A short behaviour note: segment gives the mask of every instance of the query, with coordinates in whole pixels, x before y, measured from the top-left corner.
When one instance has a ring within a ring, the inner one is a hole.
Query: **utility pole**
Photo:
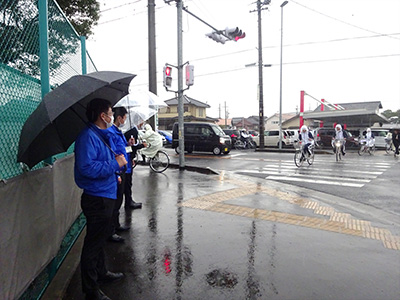
[[[258,62],[259,80],[258,89],[259,111],[259,149],[262,150],[264,149],[264,116],[263,83],[263,68],[262,47],[262,24],[261,11],[267,9],[262,6],[270,4],[271,0],[267,0],[261,1],[262,0],[257,0],[258,25],[258,26]],[[254,12],[253,10],[249,12]]]
[[[178,30],[177,34],[178,46],[178,111],[179,145],[179,169],[185,169],[184,144],[184,115],[183,94],[183,74],[182,70],[183,68],[182,64],[183,60],[182,55],[183,55],[182,36],[182,11],[183,5],[182,0],[176,0],[177,4],[177,18]]]
[[[148,0],[148,42],[149,76],[149,91],[157,95],[157,85],[156,64],[156,40],[155,35],[156,37],[155,30],[155,0]],[[149,119],[149,123],[155,131],[158,124],[157,120],[156,122],[157,114]]]
[[[259,146],[260,150],[264,150],[264,117],[263,94],[263,71],[262,48],[262,35],[261,12],[261,0],[257,0],[258,23],[258,56],[259,78],[259,123],[260,133]]]

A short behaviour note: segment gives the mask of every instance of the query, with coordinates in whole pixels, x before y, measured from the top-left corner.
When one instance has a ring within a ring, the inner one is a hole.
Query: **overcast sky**
[[[295,112],[299,105],[301,90],[312,96],[306,97],[305,109],[315,109],[318,103],[311,97],[335,103],[381,101],[384,109],[400,110],[400,0],[291,0],[283,9],[283,67],[282,94],[283,112]],[[225,103],[230,117],[246,117],[258,114],[259,104],[257,94],[258,68],[244,65],[258,62],[258,33],[257,12],[249,12],[256,10],[256,0],[187,0],[183,3],[190,11],[217,29],[237,26],[246,32],[247,37],[236,42],[231,41],[220,44],[204,36],[213,30],[183,11],[183,62],[189,61],[194,66],[195,76],[194,84],[185,94],[210,105],[206,115],[218,118],[220,109],[223,118]],[[101,0],[101,17],[92,37],[87,40],[87,49],[99,70],[114,70],[138,74],[132,83],[132,90],[148,90],[148,69],[147,0]],[[281,1],[273,0],[262,13],[263,63],[273,65],[264,69],[264,114],[268,117],[279,111],[280,83]],[[162,85],[162,71],[165,63],[177,65],[177,11],[175,3],[168,5],[162,0],[156,0],[157,94],[164,100],[175,97],[175,93],[167,92]],[[177,71],[173,70],[174,81],[177,82]]]

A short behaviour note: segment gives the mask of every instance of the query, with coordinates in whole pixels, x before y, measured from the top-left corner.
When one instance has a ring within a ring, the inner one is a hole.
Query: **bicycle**
[[[314,161],[314,154],[315,156],[314,149],[315,147],[312,143],[308,148],[309,152],[304,149],[302,149],[301,141],[294,141],[294,146],[296,150],[295,152],[294,159],[295,164],[297,167],[301,167],[306,160],[309,165],[312,165]]]
[[[358,154],[361,156],[366,153],[370,153],[368,154],[373,155],[375,151],[375,145],[370,146],[367,140],[360,140],[361,147],[360,148],[358,151]]]
[[[391,154],[391,152],[395,153],[395,148],[393,143],[392,138],[385,138],[386,145],[385,146],[385,150],[387,154]]]
[[[156,154],[152,157],[149,157],[149,165],[151,169],[155,172],[160,173],[164,172],[169,166],[170,162],[170,160],[169,156],[166,152],[162,150],[158,150]],[[132,169],[134,169],[140,162],[142,160],[138,157],[140,157],[140,149],[136,154],[134,160],[133,158]],[[145,160],[144,163],[146,163]]]
[[[343,140],[341,139],[335,139],[332,141],[332,145],[334,146],[335,155],[336,159],[336,161],[340,161],[342,158],[342,152]]]

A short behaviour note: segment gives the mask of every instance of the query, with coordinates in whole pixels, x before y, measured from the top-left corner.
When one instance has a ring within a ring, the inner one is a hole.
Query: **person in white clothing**
[[[372,133],[370,128],[367,128],[365,136],[366,142],[366,146],[369,147],[373,147],[375,144],[375,138],[373,133]]]
[[[335,127],[335,132],[333,136],[332,137],[332,144],[334,154],[336,150],[336,148],[334,146],[334,140],[342,140],[343,142],[342,147],[341,145],[341,150],[343,157],[346,153],[345,152],[345,145],[347,137],[347,133],[346,132],[342,130],[342,126],[339,124],[338,123]]]
[[[145,132],[144,133],[140,135],[141,139],[145,141],[148,145],[149,146],[140,150],[140,154],[145,157],[146,156],[150,158],[154,157],[159,150],[163,147],[163,144],[161,135],[154,131],[153,130],[150,124],[147,124],[143,127],[145,128]]]
[[[307,126],[305,125],[303,125],[300,130],[299,139],[302,143],[302,158],[303,158],[306,151],[307,151],[310,156],[311,154],[311,153],[309,149],[310,146],[314,144],[314,138],[311,132],[309,131]]]

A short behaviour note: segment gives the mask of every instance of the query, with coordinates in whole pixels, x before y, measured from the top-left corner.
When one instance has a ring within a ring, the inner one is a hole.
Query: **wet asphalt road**
[[[395,216],[378,207],[347,201],[342,202],[340,197],[316,189],[312,189],[285,182],[236,173],[220,159],[209,158],[211,162],[196,158],[191,161],[187,158],[187,164],[206,164],[213,169],[226,170],[219,175],[208,175],[169,168],[164,174],[156,174],[146,166],[138,166],[134,172],[134,200],[143,202],[143,209],[130,212],[121,211],[121,221],[132,226],[130,232],[122,233],[126,240],[123,244],[107,243],[108,264],[110,270],[125,272],[125,279],[101,288],[112,299],[308,299],[376,299],[391,300],[400,299],[400,247],[399,226]],[[84,299],[80,285],[79,270],[76,271],[64,299]],[[399,175],[397,168],[391,176]],[[393,222],[388,222],[386,218],[394,218]],[[399,206],[398,201],[393,204]]]

